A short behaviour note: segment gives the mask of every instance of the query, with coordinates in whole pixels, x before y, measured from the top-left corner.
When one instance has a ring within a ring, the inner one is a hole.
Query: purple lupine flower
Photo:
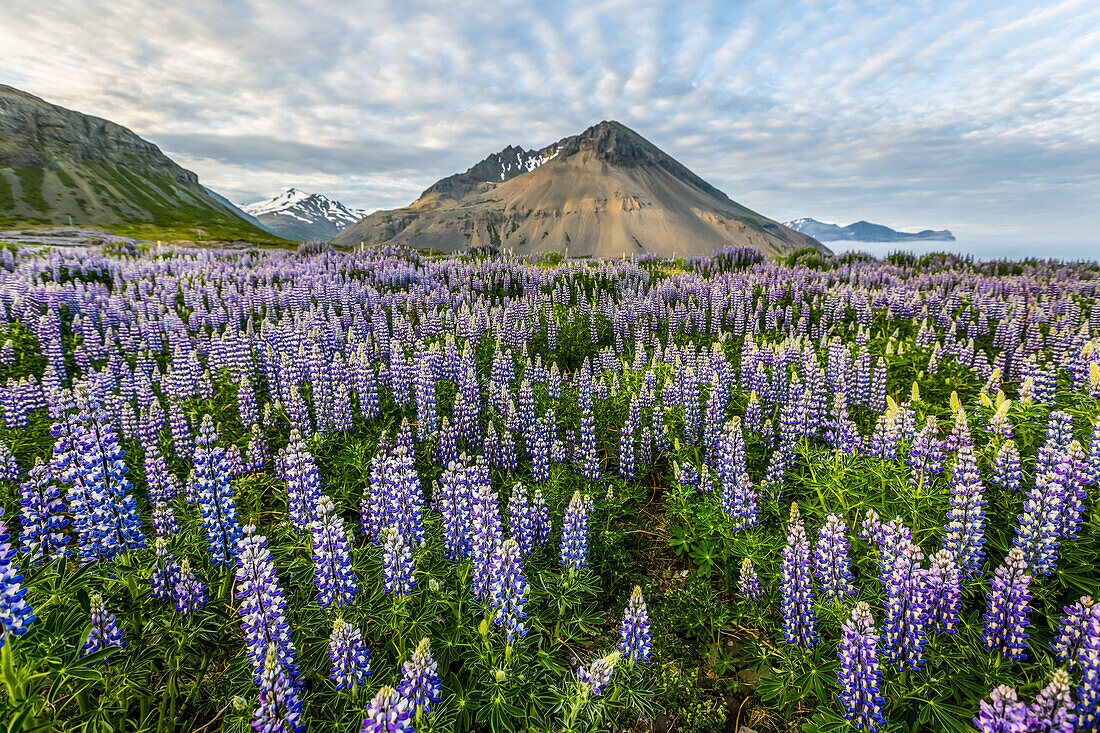
[[[18,551],[10,543],[7,528],[2,518],[4,508],[0,507],[0,649],[10,636],[18,636],[24,634],[36,617],[31,606],[24,598],[27,591],[20,583],[23,577],[19,572],[14,562]]]
[[[1078,537],[1087,495],[1085,487],[1089,481],[1087,459],[1078,441],[1072,440],[1064,451],[1064,469],[1065,481],[1065,501],[1062,508],[1061,525],[1061,533],[1064,538],[1071,539]]]
[[[22,525],[20,540],[23,552],[29,552],[34,560],[41,558],[58,559],[67,554],[68,535],[65,529],[69,523],[59,487],[53,483],[51,471],[39,458],[28,474],[27,478],[20,486],[20,498]]]
[[[1059,668],[1054,673],[1049,683],[1038,695],[1035,701],[1029,708],[1029,733],[1073,733],[1075,729],[1073,721],[1074,704],[1071,698],[1071,680],[1067,671]]]
[[[470,471],[464,456],[459,462],[453,461],[448,463],[440,479],[435,504],[441,515],[443,526],[444,553],[447,558],[456,561],[466,555],[468,542],[466,523],[469,515],[470,501],[469,489],[471,480]]]
[[[603,657],[596,658],[587,666],[580,667],[577,672],[578,677],[587,693],[596,696],[600,695],[610,682],[618,663],[622,656],[622,652],[617,649]]]
[[[740,567],[738,581],[738,591],[742,597],[749,601],[754,601],[760,598],[762,592],[758,576],[752,564],[751,559],[745,558],[742,562]]]
[[[988,607],[984,617],[983,641],[986,649],[1014,659],[1021,659],[1025,655],[1028,635],[1025,630],[1029,627],[1028,604],[1031,598],[1029,587],[1031,576],[1027,571],[1027,566],[1020,548],[1014,546],[1002,565],[998,567],[993,578],[991,592],[987,595]]]
[[[312,515],[312,511],[321,495],[321,487],[316,464],[300,432],[292,428],[287,446],[280,454],[278,465],[287,490],[288,513],[293,526],[300,532],[308,531]]]
[[[419,643],[411,658],[402,665],[402,680],[398,687],[399,694],[409,703],[409,708],[413,715],[429,714],[433,703],[439,701],[442,689],[437,670],[437,664],[431,654],[430,639],[424,636]]]
[[[253,473],[263,473],[266,469],[266,465],[270,460],[266,441],[262,429],[258,423],[253,423],[251,427],[251,432],[246,457],[246,472]]]
[[[1063,411],[1056,410],[1051,412],[1048,418],[1046,437],[1047,443],[1057,448],[1063,448],[1068,447],[1069,443],[1074,439],[1074,430],[1073,419],[1071,415]]]
[[[294,664],[296,653],[286,616],[287,603],[276,572],[273,558],[265,537],[256,533],[255,527],[249,526],[244,529],[244,535],[237,545],[236,598],[241,602],[238,610],[246,643],[246,653],[252,666],[257,683],[263,671],[268,644],[277,644],[279,661],[291,677],[297,677],[297,670]]]
[[[722,488],[721,505],[733,522],[735,531],[758,525],[757,512],[758,495],[752,484],[745,466],[745,443],[739,420],[736,417],[727,422],[718,442],[717,454],[718,466],[717,470]]]
[[[1090,648],[1100,648],[1100,606],[1091,597],[1083,596],[1075,604],[1064,608],[1065,615],[1060,618],[1058,635],[1050,645],[1059,661],[1067,664],[1071,669],[1080,665],[1082,650]]]
[[[1042,447],[1037,458],[1037,470],[1033,487],[1028,492],[1024,504],[1024,511],[1018,518],[1014,545],[1022,551],[1023,558],[1030,572],[1047,575],[1056,568],[1060,542],[1061,522],[1067,497],[1068,474],[1070,467],[1068,461],[1062,460],[1065,456],[1048,444]]]
[[[1090,477],[1090,482],[1094,484],[1100,484],[1100,416],[1094,422],[1088,457],[1088,462]]]
[[[928,607],[928,624],[930,629],[951,634],[956,634],[955,625],[958,623],[961,605],[961,591],[959,571],[953,556],[949,551],[942,549],[933,555],[927,577]]]
[[[991,692],[988,701],[982,699],[978,716],[972,721],[980,733],[1028,733],[1030,728],[1027,721],[1027,708],[1025,704],[1017,700],[1016,690],[1006,685],[1002,685]]]
[[[310,524],[312,542],[315,584],[318,590],[318,603],[322,608],[339,607],[352,602],[357,590],[350,554],[350,542],[343,520],[337,512],[331,498],[322,494],[316,505],[316,516]]]
[[[924,557],[919,547],[909,543],[895,559],[886,579],[886,596],[884,614],[884,652],[901,669],[917,669],[923,662],[923,650],[927,640],[928,612],[927,571],[920,566]]]
[[[600,479],[600,466],[597,453],[595,427],[595,421],[593,416],[592,399],[588,390],[581,389],[578,398],[578,410],[580,411],[579,438],[575,460],[582,476],[587,480],[595,481]],[[587,384],[587,380],[581,379],[581,385]]]
[[[154,544],[155,561],[150,578],[152,598],[162,599],[170,596],[178,578],[178,566],[172,554],[168,548],[168,540],[164,537],[157,537]]]
[[[480,462],[474,466],[474,488],[471,498],[469,521],[467,528],[469,553],[472,561],[470,572],[471,590],[475,599],[484,602],[489,602],[493,578],[493,560],[497,546],[502,540],[501,524],[499,514],[499,502],[497,494],[490,484],[486,465]]]
[[[536,488],[532,497],[531,510],[533,538],[535,547],[542,547],[550,542],[551,523],[549,509],[542,494],[541,489]]]
[[[191,483],[194,489],[212,559],[216,566],[225,566],[232,562],[234,551],[243,535],[237,516],[237,511],[229,476],[224,467],[224,451],[215,444],[218,437],[210,415],[204,415],[194,449],[194,466]]]
[[[378,692],[371,701],[367,709],[366,716],[363,722],[360,733],[413,733],[412,714],[408,700],[392,687],[384,686]]]
[[[878,646],[879,637],[876,631],[872,614],[867,602],[858,602],[850,617],[843,625],[839,653],[840,669],[838,673],[838,681],[842,690],[839,697],[846,710],[845,718],[852,721],[858,730],[874,731],[885,722],[882,712],[884,701],[880,694],[882,675],[879,665]]]
[[[206,585],[195,578],[189,560],[185,558],[180,562],[176,582],[173,591],[176,610],[185,617],[193,613],[199,608],[206,605],[208,598]]]
[[[22,472],[9,447],[5,441],[0,440],[0,481],[17,481],[21,478]]]
[[[1077,700],[1074,712],[1074,723],[1079,731],[1095,730],[1100,723],[1100,639],[1094,636],[1089,636],[1087,645],[1081,648],[1078,658],[1081,671],[1081,683],[1077,686],[1076,693]]]
[[[837,514],[829,514],[820,529],[814,557],[814,570],[822,593],[826,600],[840,600],[841,596],[854,594],[853,577],[850,570],[849,547],[846,535],[847,526],[843,518]]]
[[[797,503],[792,503],[787,533],[787,543],[783,551],[783,557],[781,565],[782,607],[785,637],[788,643],[809,648],[816,644],[817,638],[815,627],[816,619],[811,571],[812,562],[810,545]]]
[[[583,567],[587,567],[588,541],[588,514],[591,510],[592,502],[591,497],[582,497],[579,490],[574,492],[563,518],[562,538],[560,552],[560,564],[565,566],[571,571],[576,571]]]
[[[329,654],[332,665],[330,677],[336,683],[336,689],[350,689],[357,685],[364,684],[367,676],[373,674],[369,661],[369,653],[360,630],[356,625],[347,622],[340,618],[336,618],[330,638]]]
[[[950,507],[948,514],[944,547],[952,552],[964,579],[979,574],[983,557],[985,513],[983,508],[986,502],[972,447],[964,443],[959,447],[952,473]]]
[[[302,703],[297,694],[297,687],[292,677],[284,667],[279,655],[279,646],[272,641],[267,647],[264,657],[263,667],[258,682],[260,688],[259,705],[253,716],[252,727],[259,733],[289,733],[306,729],[301,720]]]
[[[1013,492],[1018,491],[1021,485],[1021,458],[1015,442],[1007,439],[999,448],[994,460],[991,480],[996,485]]]
[[[510,537],[516,541],[519,548],[521,557],[527,557],[535,547],[534,526],[535,518],[532,513],[526,490],[522,483],[517,483],[513,488],[508,501],[507,508],[509,531]]]
[[[627,478],[634,478],[636,467],[635,461],[636,453],[637,431],[640,425],[641,413],[639,398],[636,394],[630,401],[626,419],[623,424],[620,433],[618,470],[620,475]]]
[[[396,525],[392,525],[383,531],[383,564],[382,575],[384,583],[384,591],[399,596],[408,596],[417,585],[414,575],[415,567],[411,549],[398,529]]]
[[[647,608],[640,587],[636,585],[625,608],[622,622],[619,628],[620,640],[617,647],[627,661],[632,664],[639,661],[646,662],[651,658],[651,631]]]
[[[527,446],[531,459],[531,471],[533,483],[538,484],[546,482],[550,477],[550,455],[552,439],[555,431],[555,422],[553,411],[549,410],[547,414],[537,420],[533,430],[534,436]]]
[[[912,442],[907,460],[908,465],[913,469],[909,479],[910,485],[919,490],[926,488],[930,476],[943,472],[944,456],[944,443],[938,438],[939,428],[935,416],[928,416],[925,426],[916,436]]]
[[[489,605],[493,612],[494,623],[505,626],[507,643],[510,647],[516,637],[525,635],[528,630],[523,621],[527,617],[523,610],[528,588],[523,573],[522,556],[517,542],[510,538],[502,542],[498,542],[494,554],[492,567]]]
[[[102,650],[114,647],[122,647],[125,643],[114,615],[107,612],[101,593],[93,593],[90,600],[90,606],[91,628],[86,642],[81,652],[81,657],[85,657]],[[112,652],[107,658],[114,656]]]

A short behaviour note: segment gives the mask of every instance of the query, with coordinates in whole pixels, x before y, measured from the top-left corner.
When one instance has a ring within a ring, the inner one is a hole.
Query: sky
[[[619,119],[741,203],[779,221],[806,216],[843,225],[862,218],[903,230],[949,228],[962,240],[1100,252],[1100,4],[1093,0],[1047,2],[840,2],[587,0],[583,2],[364,0],[234,0],[169,3],[158,0],[5,0],[0,7],[0,80],[60,105],[114,120],[152,141],[212,188],[240,204],[267,198],[292,185],[370,210],[406,205],[437,179],[465,169],[508,144],[539,148],[605,119]]]

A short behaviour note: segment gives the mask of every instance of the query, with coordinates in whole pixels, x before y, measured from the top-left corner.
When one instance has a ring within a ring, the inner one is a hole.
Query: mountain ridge
[[[834,224],[822,222],[808,217],[783,222],[787,227],[813,237],[823,242],[830,241],[892,242],[911,241],[955,241],[955,237],[950,230],[932,230],[928,229],[913,233],[901,232],[886,226],[872,223],[862,219],[845,227]]]
[[[342,230],[367,215],[366,211],[347,207],[342,203],[319,193],[309,193],[292,187],[269,199],[241,206],[242,211],[256,219],[261,225],[279,236],[296,241],[326,241]]]
[[[582,256],[621,256],[651,252],[665,256],[703,254],[731,245],[753,246],[771,255],[808,247],[826,250],[819,242],[742,206],[624,124],[606,120],[535,151],[512,145],[481,160],[466,171],[439,180],[407,207],[373,213],[334,236],[333,242],[350,245],[387,242],[451,252],[486,243],[524,253],[556,251]]]

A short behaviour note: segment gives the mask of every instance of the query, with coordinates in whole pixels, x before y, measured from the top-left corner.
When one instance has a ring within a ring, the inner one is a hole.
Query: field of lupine
[[[965,261],[948,256],[830,257],[806,251],[778,261],[736,249],[706,259],[613,261],[507,258],[489,249],[454,258],[397,251],[152,249],[111,246],[0,250],[0,522],[0,730],[14,731],[508,731],[673,730],[1088,731],[1100,721],[1100,510],[1100,270],[1094,265]]]

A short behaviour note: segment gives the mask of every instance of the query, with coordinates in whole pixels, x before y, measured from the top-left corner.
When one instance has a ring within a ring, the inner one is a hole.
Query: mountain
[[[463,173],[447,177],[427,188],[415,202],[401,209],[374,212],[336,235],[333,242],[349,245],[386,242],[447,252],[462,251],[473,245],[491,244],[523,254],[534,252],[567,252],[573,256],[617,257],[637,253],[688,256],[712,252],[729,245],[753,246],[768,254],[790,252],[807,246],[827,251],[820,243],[738,204],[632,130],[617,122],[607,120],[537,151],[512,146],[490,156]]]
[[[227,201],[201,185],[196,175],[175,163],[152,144],[126,128],[106,120],[60,107],[10,86],[0,85],[0,226],[15,227],[70,223],[108,228],[118,233],[149,239],[247,239],[266,242],[275,239]]]
[[[324,241],[330,239],[342,229],[354,223],[366,215],[365,210],[351,209],[340,203],[321,194],[304,192],[291,188],[271,199],[241,207],[244,211],[257,219],[264,227],[283,238],[300,241]]]
[[[835,224],[824,223],[808,217],[784,222],[784,226],[812,237],[822,242],[835,241],[885,242],[920,241],[955,241],[954,235],[948,230],[925,230],[915,233],[899,232],[888,227],[860,220],[843,228]]]

